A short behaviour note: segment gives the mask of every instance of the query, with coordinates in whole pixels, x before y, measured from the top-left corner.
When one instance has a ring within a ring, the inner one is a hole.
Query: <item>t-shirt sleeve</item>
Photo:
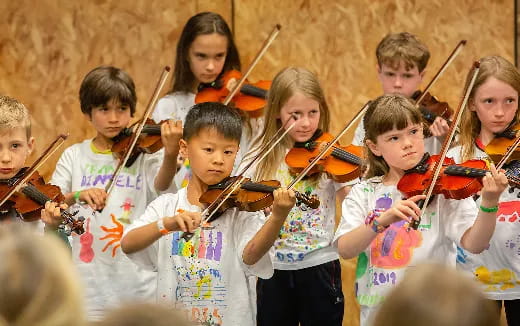
[[[172,117],[172,113],[178,110],[177,106],[175,101],[167,97],[159,99],[159,100],[152,114],[152,119],[157,123],[158,123],[163,120],[171,119]]]
[[[177,200],[177,195],[165,194],[157,198],[148,205],[144,213],[139,218],[135,219],[133,223],[125,229],[123,239],[130,231],[155,222],[160,218],[167,216],[166,212],[168,204]],[[144,249],[127,255],[130,259],[140,266],[147,269],[157,271],[159,246],[159,240]]]
[[[170,186],[166,190],[159,192],[155,189],[155,179],[159,171],[164,158],[164,148],[152,154],[145,154],[144,170],[143,173],[146,179],[146,183],[148,186],[148,191],[150,195],[148,198],[156,198],[159,194],[168,193],[173,193],[177,192],[177,188],[175,184],[174,179],[170,180]]]
[[[59,187],[60,187],[62,193],[66,194],[72,192],[72,187],[73,163],[76,158],[74,148],[68,147],[62,154],[56,165],[56,167],[50,181],[50,183]]]
[[[245,248],[249,242],[256,234],[258,232],[265,222],[265,216],[260,212],[246,212],[237,210],[234,222],[235,225],[233,235],[236,248],[237,257],[247,275],[259,277],[265,279],[271,278],[274,272],[272,262],[274,255],[274,247],[271,247],[267,253],[256,263],[252,265],[246,265],[243,261],[243,253]]]
[[[351,190],[342,203],[342,215],[340,223],[336,231],[333,241],[333,246],[337,247],[337,242],[341,236],[355,229],[364,223],[366,216],[368,215],[367,200],[365,192],[365,187],[361,184],[356,184]]]
[[[445,204],[442,209],[443,216],[442,217],[442,223],[444,224],[446,235],[447,233],[448,238],[455,242],[460,248],[461,246],[460,241],[465,232],[473,225],[478,214],[478,209],[475,201],[471,198],[467,198],[462,200],[444,200]]]

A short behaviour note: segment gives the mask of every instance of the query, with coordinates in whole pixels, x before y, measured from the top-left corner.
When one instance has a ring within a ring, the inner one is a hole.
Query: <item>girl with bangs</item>
[[[449,155],[458,163],[471,159],[489,159],[484,148],[491,143],[497,135],[503,132],[510,127],[514,127],[519,122],[519,113],[520,73],[512,63],[499,56],[489,56],[480,59],[480,70],[469,98],[469,106],[463,114],[459,140],[460,146],[451,149]],[[509,187],[501,196],[498,207],[496,231],[491,239],[489,248],[479,255],[475,255],[460,247],[457,258],[457,267],[472,274],[481,285],[487,297],[496,301],[499,311],[504,304],[508,325],[520,325],[520,261],[519,240],[520,226],[518,216],[520,209],[520,193],[517,188]],[[504,169],[512,169],[513,173],[518,167],[518,161],[513,161],[505,165]],[[481,203],[479,198],[476,203]]]
[[[303,180],[295,185],[295,190],[311,195],[318,195],[321,205],[315,209],[301,205],[292,209],[287,218],[275,243],[274,275],[270,280],[259,279],[257,285],[258,325],[342,325],[344,303],[341,285],[341,272],[338,254],[331,244],[334,233],[335,221],[335,200],[337,195],[342,200],[348,189],[348,183],[336,183],[323,172]],[[330,115],[323,91],[315,75],[304,68],[285,68],[274,79],[269,93],[265,111],[263,132],[253,148],[258,148],[273,138],[277,130],[295,115],[299,116],[296,125],[265,159],[256,166],[256,171],[250,174],[255,181],[275,179],[280,181],[283,187],[287,186],[294,178],[284,160],[286,155],[296,142],[304,143],[317,138],[324,132],[329,130]],[[247,156],[241,164],[245,165],[248,160]]]
[[[471,198],[460,200],[448,200],[440,195],[435,196],[430,202],[420,220],[420,224],[417,230],[410,228],[409,223],[414,219],[418,221],[422,211],[416,203],[426,197],[420,194],[404,200],[396,185],[406,171],[415,167],[425,155],[424,144],[423,123],[421,114],[411,101],[400,95],[384,95],[371,103],[365,115],[364,124],[366,131],[365,143],[369,168],[366,179],[354,186],[343,202],[342,209],[342,218],[334,239],[340,255],[346,259],[358,257],[356,289],[358,301],[361,307],[361,325],[370,325],[380,303],[384,301],[389,291],[402,280],[407,269],[425,261],[434,261],[448,265],[455,265],[456,253],[456,245],[474,253],[479,253],[486,249],[495,227],[496,208],[500,195],[507,186],[507,180],[504,174],[491,166],[490,171],[483,179],[482,204],[479,211]]]

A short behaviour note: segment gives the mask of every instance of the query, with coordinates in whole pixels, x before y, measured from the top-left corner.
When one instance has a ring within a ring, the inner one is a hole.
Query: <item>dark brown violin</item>
[[[335,145],[325,154],[309,172],[308,175],[312,175],[319,172],[326,172],[335,182],[346,182],[354,179],[360,176],[361,172],[360,166],[362,165],[363,147],[353,145],[345,146]],[[327,133],[317,130],[315,134],[307,142],[301,143],[295,143],[294,147],[288,152],[285,158],[285,162],[289,167],[290,171],[295,174],[299,173],[320,153],[323,146],[332,141],[334,137]]]
[[[228,186],[237,180],[236,178],[230,177],[217,184],[209,186],[206,192],[200,197],[199,201],[205,204],[209,204],[215,201],[218,197],[223,195],[227,197],[225,202],[213,216],[206,222],[210,222],[229,208],[236,207],[240,210],[252,212],[260,211],[272,205],[274,198],[272,192],[280,187],[280,182],[276,180],[261,181],[257,183],[251,182],[249,178],[245,179],[237,190],[228,196],[223,192],[232,190]],[[295,192],[297,200],[297,206],[304,204],[308,207],[314,209],[318,208],[320,204],[319,199],[315,196],[308,196],[299,192]]]
[[[417,101],[420,98],[422,98],[421,102],[419,102],[419,108],[425,120],[430,124],[434,122],[437,117],[441,117],[446,120],[450,125],[451,121],[451,117],[453,113],[453,109],[449,105],[447,102],[441,102],[434,96],[433,96],[428,92],[422,96],[422,91],[416,91],[411,98]]]
[[[140,136],[134,149],[124,167],[130,167],[135,161],[141,153],[151,154],[156,152],[162,148],[163,144],[161,138],[161,125],[164,121],[156,123],[151,119],[147,119],[147,121],[143,128]],[[112,139],[114,141],[111,150],[117,157],[122,157],[129,146],[134,134],[131,128],[124,128],[117,136]]]
[[[27,181],[24,186],[21,187],[20,191],[16,192],[8,198],[2,209],[8,209],[13,208],[21,215],[23,220],[29,222],[40,219],[41,211],[45,206],[45,202],[50,201],[60,203],[64,201],[64,197],[58,186],[45,183],[44,179],[40,176],[38,172],[34,172]],[[68,236],[73,232],[80,235],[84,233],[83,222],[84,224],[84,216],[75,217],[77,213],[71,213],[66,210],[61,210],[61,216],[64,222],[59,226]],[[28,168],[23,168],[18,175],[8,180],[3,180],[0,183],[0,197],[2,197],[11,190],[16,181],[24,175]]]

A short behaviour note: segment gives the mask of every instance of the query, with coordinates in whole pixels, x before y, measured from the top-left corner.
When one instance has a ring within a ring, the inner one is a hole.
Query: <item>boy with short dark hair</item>
[[[165,148],[153,154],[141,154],[131,166],[123,169],[116,181],[108,201],[105,187],[114,172],[119,160],[113,156],[111,149],[114,137],[127,127],[134,113],[137,100],[134,83],[129,75],[118,67],[104,66],[94,69],[85,76],[79,91],[82,113],[91,122],[97,133],[95,137],[71,146],[64,151],[57,164],[51,182],[60,187],[68,204],[75,204],[72,210],[79,210],[78,214],[85,217],[85,233],[71,238],[73,258],[85,287],[87,315],[89,319],[98,319],[102,317],[105,309],[120,305],[125,301],[153,298],[155,292],[154,273],[143,271],[136,267],[120,250],[120,240],[125,229],[135,218],[143,213],[147,204],[170,185],[175,173],[179,139],[181,134],[181,125],[177,122],[169,121],[161,125],[161,137]],[[49,227],[57,227],[52,221],[47,223]]]
[[[150,204],[143,215],[128,230],[121,243],[124,252],[139,264],[158,271],[158,301],[184,310],[191,321],[209,325],[257,325],[253,306],[255,295],[254,285],[249,283],[250,275],[268,279],[273,273],[271,248],[289,212],[295,203],[294,191],[282,189],[275,190],[272,213],[267,222],[261,212],[252,213],[230,208],[212,222],[210,227],[197,228],[201,221],[201,204],[198,200],[210,185],[220,183],[230,175],[239,146],[242,129],[241,117],[235,110],[219,103],[202,103],[194,106],[187,115],[180,145],[181,154],[191,161],[192,174],[187,187],[180,190],[175,194],[162,195]],[[187,242],[181,237],[182,233],[173,231],[194,232],[193,238]]]

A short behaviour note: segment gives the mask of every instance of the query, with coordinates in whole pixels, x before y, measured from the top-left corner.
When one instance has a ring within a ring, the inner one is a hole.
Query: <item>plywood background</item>
[[[251,79],[270,79],[286,65],[305,66],[316,72],[321,80],[332,111],[333,131],[339,131],[351,116],[368,100],[381,94],[375,71],[375,48],[380,39],[389,32],[409,31],[418,35],[430,48],[432,55],[426,79],[430,79],[460,39],[468,39],[468,45],[432,91],[456,108],[465,76],[473,60],[485,55],[500,54],[510,60],[514,60],[514,2],[502,0],[477,2],[468,0],[453,1],[449,0],[422,1],[404,0],[361,1],[307,0],[282,1],[276,0],[234,0],[235,37],[245,67],[252,59],[275,23],[282,24],[282,32],[253,73]],[[189,17],[200,11],[217,11],[230,21],[232,17],[232,0],[199,1],[181,0],[141,0],[127,1],[105,0],[77,1],[57,0],[21,1],[0,1],[0,10],[3,18],[0,23],[0,92],[17,98],[27,105],[33,114],[33,126],[38,155],[58,133],[69,132],[70,137],[65,146],[94,135],[94,131],[84,119],[80,111],[77,96],[81,80],[88,71],[102,63],[123,67],[135,80],[139,99],[138,114],[143,110],[154,87],[162,66],[173,63],[175,45],[184,24]],[[345,325],[357,325],[357,309],[352,296],[353,261],[344,262],[345,290],[347,295]],[[52,171],[57,157],[50,160],[42,172],[48,177]]]

